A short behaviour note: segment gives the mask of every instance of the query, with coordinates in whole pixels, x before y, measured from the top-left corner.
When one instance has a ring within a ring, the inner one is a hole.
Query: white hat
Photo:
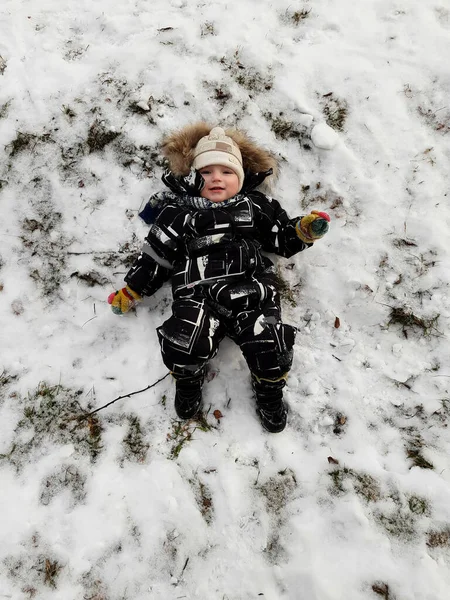
[[[240,186],[239,190],[241,189],[244,181],[244,173],[241,153],[237,145],[232,138],[226,135],[224,129],[220,127],[214,127],[210,132],[208,136],[202,137],[195,147],[193,165],[194,169],[198,170],[211,165],[220,165],[228,167],[234,171],[238,177]]]

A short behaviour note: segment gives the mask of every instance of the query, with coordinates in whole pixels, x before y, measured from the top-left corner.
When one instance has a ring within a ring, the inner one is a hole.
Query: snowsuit
[[[127,284],[141,296],[150,296],[166,281],[171,279],[173,299],[172,315],[158,330],[163,360],[168,369],[177,377],[187,377],[204,370],[206,363],[215,355],[224,336],[229,336],[238,344],[253,375],[260,379],[282,380],[291,367],[296,328],[281,321],[280,298],[276,288],[277,279],[273,263],[261,252],[271,252],[287,258],[308,247],[297,235],[295,225],[299,218],[290,219],[277,201],[254,189],[271,173],[271,169],[257,173],[248,171],[241,191],[234,197],[219,204],[200,197],[201,175],[194,171],[184,178],[167,171],[162,179],[169,189],[152,197],[141,215],[151,226],[141,253],[125,277]]]

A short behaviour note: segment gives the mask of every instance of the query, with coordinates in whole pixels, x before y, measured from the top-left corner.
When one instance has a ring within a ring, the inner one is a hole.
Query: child
[[[162,177],[168,189],[152,197],[142,215],[151,226],[141,252],[125,278],[127,286],[107,298],[116,314],[124,314],[145,296],[151,296],[166,280],[171,279],[173,299],[172,316],[157,330],[164,363],[176,379],[175,410],[181,419],[193,418],[200,409],[205,368],[209,360],[216,355],[221,340],[227,335],[238,344],[250,369],[257,409],[262,425],[270,432],[281,432],[286,426],[287,414],[282,392],[292,363],[295,328],[282,322],[276,274],[273,264],[261,251],[289,257],[309,247],[328,231],[328,214],[315,211],[302,218],[290,219],[279,203],[256,189],[273,173],[276,163],[269,153],[257,146],[242,132],[197,123],[173,134],[163,143],[163,152],[171,168]]]

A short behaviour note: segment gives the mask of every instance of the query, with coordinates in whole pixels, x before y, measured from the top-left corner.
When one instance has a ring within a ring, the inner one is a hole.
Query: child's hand
[[[131,289],[128,285],[120,290],[112,293],[108,297],[108,303],[111,305],[112,311],[116,314],[120,315],[125,313],[135,306],[136,303],[140,301],[142,297]]]
[[[303,217],[296,223],[296,231],[299,238],[306,243],[312,243],[326,234],[329,229],[330,216],[327,213],[314,210],[310,214]]]

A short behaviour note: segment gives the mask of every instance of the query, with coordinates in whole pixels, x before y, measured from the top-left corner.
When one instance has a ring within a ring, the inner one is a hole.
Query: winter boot
[[[202,370],[189,377],[187,376],[174,375],[176,382],[175,407],[176,412],[179,418],[184,419],[189,419],[194,417],[199,411],[202,400],[202,389],[204,378],[204,370]]]
[[[285,429],[287,421],[287,408],[283,401],[283,388],[285,385],[285,376],[277,380],[273,380],[261,379],[252,374],[252,386],[256,396],[257,412],[259,416],[261,423],[266,430],[272,433],[278,433]]]

